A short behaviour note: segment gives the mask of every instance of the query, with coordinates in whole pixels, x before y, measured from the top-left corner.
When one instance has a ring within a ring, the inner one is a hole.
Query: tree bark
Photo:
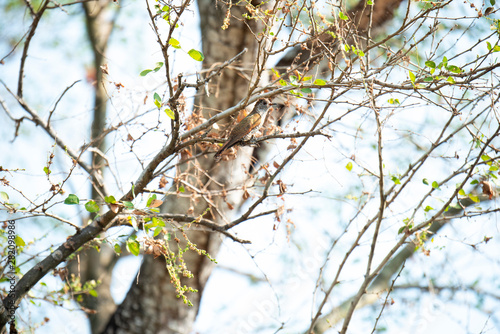
[[[142,264],[137,284],[134,282],[124,301],[113,315],[103,333],[189,333],[197,316],[204,287],[213,268],[213,263],[205,257],[191,251],[185,257],[187,267],[194,275],[194,279],[183,279],[182,283],[197,289],[198,293],[191,293],[187,296],[193,303],[193,308],[183,304],[172,286],[164,258],[153,259],[151,255],[146,255]],[[195,105],[204,118],[208,118],[219,110],[227,109],[246,97],[249,85],[250,74],[257,55],[257,44],[247,25],[258,31],[260,22],[231,19],[228,30],[221,29],[227,10],[225,5],[208,0],[198,0],[198,7],[200,12],[204,59],[203,68],[208,69],[214,65],[228,60],[246,48],[248,51],[244,54],[238,67],[249,67],[248,73],[233,69],[225,69],[216,81],[209,84],[209,95],[204,91],[199,92]],[[193,162],[186,162],[181,165],[179,174],[186,175],[188,183],[211,189],[221,189],[216,183],[223,183],[227,188],[242,184],[247,178],[246,172],[250,165],[253,148],[244,148],[239,151],[236,159],[229,162],[215,163],[212,155],[202,156]],[[169,196],[165,198],[162,212],[186,214],[192,210],[194,217],[203,214],[209,205],[206,200],[200,198],[193,191],[191,197]],[[192,231],[187,233],[191,242],[215,257],[223,238],[219,233],[213,232]],[[222,216],[230,215],[228,205],[219,198],[213,198],[217,211],[212,207],[209,213],[211,218],[223,223]],[[243,200],[242,192],[235,191],[228,194],[225,200],[237,208]],[[244,6],[235,5],[230,9],[233,15],[240,18],[246,10]],[[186,193],[192,190],[186,187]]]

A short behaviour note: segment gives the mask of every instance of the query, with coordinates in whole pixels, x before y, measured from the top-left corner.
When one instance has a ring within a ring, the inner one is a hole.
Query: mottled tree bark
[[[207,258],[194,252],[188,252],[185,259],[188,267],[195,276],[191,279],[184,279],[183,283],[198,290],[198,293],[191,293],[187,296],[193,303],[194,307],[188,307],[177,297],[166,268],[165,261],[162,257],[154,260],[151,255],[146,255],[140,270],[138,283],[134,282],[125,299],[112,317],[104,333],[189,333],[197,315],[204,287],[214,265]],[[252,67],[256,58],[257,44],[246,24],[257,30],[257,20],[245,22],[231,19],[229,28],[225,31],[221,29],[227,9],[223,4],[208,0],[199,0],[198,5],[200,12],[204,59],[203,67],[207,69],[216,64],[226,61],[246,48],[248,50],[237,65],[250,69],[245,73],[232,69],[225,69],[217,79],[209,84],[209,96],[202,90],[195,103],[205,118],[234,105],[246,96],[248,90]],[[249,169],[252,148],[242,148],[236,159],[228,162],[215,163],[212,155],[202,156],[195,161],[183,164],[179,170],[188,174],[190,183],[220,189],[209,177],[214,179],[228,187],[243,183],[246,178],[245,171]],[[204,199],[193,200],[193,198],[170,196],[165,198],[162,212],[185,214],[194,209],[193,216],[201,215],[208,206]],[[206,250],[215,257],[223,239],[221,235],[215,232],[192,231],[188,233],[188,238],[200,248]],[[221,221],[221,214],[230,216],[228,207],[221,199],[213,198],[218,207],[219,212],[209,211],[210,218]],[[242,201],[242,192],[231,192],[225,199],[237,208]],[[231,13],[240,19],[246,10],[244,6],[232,6]]]

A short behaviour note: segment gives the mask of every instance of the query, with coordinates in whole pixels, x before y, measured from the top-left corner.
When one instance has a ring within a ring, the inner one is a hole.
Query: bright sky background
[[[350,134],[363,120],[353,118],[344,129],[339,126],[333,142],[314,137],[297,159],[280,176],[292,192],[314,191],[310,196],[290,195],[285,197],[284,205],[294,211],[285,215],[284,220],[291,219],[297,226],[291,241],[287,241],[285,222],[278,224],[270,217],[253,220],[240,225],[233,232],[253,243],[249,246],[240,245],[226,239],[217,257],[218,263],[205,289],[199,316],[192,331],[204,334],[219,333],[274,333],[282,321],[287,324],[284,334],[304,331],[312,312],[311,296],[320,267],[325,259],[331,237],[342,232],[344,221],[352,216],[356,204],[344,198],[357,179],[344,168],[353,149]],[[60,103],[52,121],[61,137],[74,146],[89,140],[89,113],[92,108],[92,88],[85,79],[91,56],[85,41],[81,17],[52,10],[49,18],[42,21],[32,44],[26,70],[25,99],[46,118],[62,90],[77,80],[82,80],[71,89]],[[109,81],[124,84],[124,89],[117,90],[111,85],[107,86],[112,100],[109,119],[114,123],[139,109],[152,108],[143,104],[144,94],[152,95],[162,81],[161,73],[140,78],[139,73],[162,59],[149,24],[143,1],[120,3],[123,7],[108,50]],[[414,282],[418,276],[425,286],[437,268],[444,268],[439,284],[465,285],[479,279],[479,288],[499,292],[498,258],[491,258],[492,249],[500,250],[497,238],[484,245],[481,252],[470,252],[466,243],[476,243],[486,235],[498,235],[499,223],[494,215],[487,218],[456,222],[437,237],[430,246],[432,257],[419,254],[409,260],[400,283]],[[487,317],[468,305],[475,299],[467,292],[455,292],[464,302],[463,308],[455,302],[445,303],[442,298],[410,290],[400,294],[394,305],[387,308],[380,323],[388,328],[385,333],[478,333],[484,328],[486,334],[498,333],[499,324],[488,323]],[[17,188],[29,191],[29,195],[44,194],[48,185],[43,170],[53,141],[31,123],[23,123],[19,137],[12,143],[12,122],[0,111],[1,137],[0,154],[3,168],[23,168],[27,170],[13,177]],[[21,316],[27,322],[39,322],[46,315],[51,321],[34,332],[38,333],[89,333],[89,327],[82,312],[69,310],[40,301],[41,307],[30,306]],[[47,219],[18,221],[17,231],[25,241],[51,234],[38,242],[37,251],[47,249],[63,240],[73,230],[63,225],[56,228]],[[118,304],[123,299],[136,274],[131,268],[139,266],[141,257],[124,256],[118,263],[113,273],[112,294]],[[413,123],[435,122],[449,116],[415,108],[409,113],[401,112],[387,128],[386,139],[396,139],[401,130]],[[117,153],[112,157],[120,172],[118,179],[126,186],[140,171],[120,137],[111,136],[108,142],[116,142]],[[352,295],[357,289],[365,268],[355,262],[348,265],[343,276],[343,286],[336,290],[326,311]],[[186,51],[192,48],[201,50],[197,9],[194,5],[177,37]],[[362,161],[376,170],[376,154],[368,145],[375,140],[375,128],[368,119],[363,136],[367,142],[359,141],[357,154],[363,151]],[[19,53],[0,64],[0,77],[12,89],[16,89]],[[200,65],[182,51],[177,52],[175,71],[193,74]],[[144,155],[155,153],[165,140],[164,133],[153,133],[138,147]],[[351,326],[352,333],[371,333],[371,327],[361,320],[373,318],[373,313],[367,308],[358,312]],[[82,198],[90,194],[84,173],[78,170],[79,175],[65,190]],[[397,173],[407,158],[396,149],[399,142],[388,142],[386,147],[395,149],[388,156],[388,168]],[[332,254],[326,277],[327,283],[352,236],[348,236]],[[422,178],[430,174],[439,179],[439,170],[451,162],[436,159],[436,165],[421,171]],[[381,234],[379,257],[397,241],[392,234]],[[54,168],[64,170],[68,165],[68,159],[57,149]],[[274,159],[280,160],[286,153],[287,141],[275,143]],[[1,87],[0,93],[17,117],[24,115]],[[457,150],[466,150],[458,140],[444,148],[446,155],[452,155]],[[49,290],[62,286],[57,279],[48,274],[43,280]],[[31,21],[26,17],[22,24],[17,21],[8,22],[17,32],[26,30]],[[500,318],[498,304],[486,298],[484,307]],[[66,218],[77,217],[84,209],[80,206],[66,208]],[[404,215],[405,203],[400,203],[399,212],[392,212],[396,226]],[[369,245],[366,237],[357,255],[361,260]],[[11,51],[4,42],[0,42],[0,57]],[[376,184],[357,184],[369,191],[376,191]],[[154,113],[144,119],[154,124],[159,117]],[[416,194],[424,191],[424,184],[414,184]],[[254,275],[261,281],[255,282],[238,272]],[[358,222],[351,234],[356,233],[363,222]],[[11,35],[0,31],[0,40]],[[280,203],[282,199],[274,198],[269,204]],[[430,130],[424,135],[431,139],[434,135]],[[0,220],[9,219],[2,210]],[[421,301],[409,308],[414,298]],[[469,273],[463,273],[464,266],[470,267]],[[309,123],[303,117],[299,126]],[[455,254],[466,254],[459,261]],[[13,195],[14,202],[23,200]],[[340,106],[331,115],[342,111]],[[37,286],[35,294],[44,289]],[[165,121],[167,116],[161,115],[160,120]],[[68,308],[78,309],[75,303]],[[279,230],[272,231],[275,223]],[[429,144],[423,136],[422,143]]]

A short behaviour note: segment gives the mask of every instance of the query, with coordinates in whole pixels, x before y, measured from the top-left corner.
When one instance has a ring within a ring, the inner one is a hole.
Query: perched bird
[[[215,161],[221,160],[220,159],[221,154],[226,150],[232,147],[245,138],[249,134],[260,126],[263,119],[264,114],[272,105],[270,101],[266,99],[259,99],[255,105],[251,113],[249,114],[234,127],[230,133],[226,142],[219,150],[214,156]]]

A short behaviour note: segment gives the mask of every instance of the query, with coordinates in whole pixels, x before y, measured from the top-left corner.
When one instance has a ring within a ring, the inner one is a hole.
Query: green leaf
[[[156,100],[160,102],[161,102],[161,98],[158,93],[155,92],[153,98],[154,96],[154,100]]]
[[[348,20],[349,19],[343,12],[339,12],[339,15],[340,19],[344,20]]]
[[[472,180],[470,184],[473,185],[480,183],[479,182],[479,181],[475,179],[476,180]]]
[[[349,171],[351,171],[353,167],[353,166],[352,162],[349,161],[346,166],[346,169]]]
[[[416,78],[414,73],[410,71],[409,72],[409,76],[411,81],[414,86],[415,84],[415,82]]]
[[[387,101],[391,104],[395,104],[399,105],[400,103],[401,102],[397,99],[391,98]]]
[[[16,246],[21,247],[26,245],[25,241],[18,235],[16,235],[15,240],[15,242]]]
[[[480,201],[479,197],[475,195],[471,194],[469,194],[469,198],[476,203],[479,203]]]
[[[134,204],[132,202],[128,201],[124,201],[123,203],[126,208],[129,209],[134,209]]]
[[[483,161],[487,161],[491,159],[489,156],[490,155],[484,154],[481,156],[481,158]]]
[[[9,201],[9,197],[7,193],[2,191],[1,193],[0,191],[0,197],[4,202],[8,202]]]
[[[317,79],[314,81],[314,85],[323,86],[326,84],[326,81],[322,79]]]
[[[200,62],[204,60],[204,56],[201,52],[194,49],[192,49],[188,51],[188,53],[191,57],[192,58],[197,61],[201,61]]]
[[[161,102],[155,99],[154,101],[155,107],[156,105],[159,110],[161,107]]]
[[[428,67],[434,69],[436,68],[436,66],[435,62],[431,61],[426,61],[425,64]]]
[[[423,184],[428,185],[429,185],[429,183],[427,178],[425,178],[422,180]]]
[[[490,3],[493,7],[495,4],[495,0],[490,0]]]
[[[99,212],[100,209],[96,202],[93,200],[89,200],[85,205],[85,209],[89,212],[93,213],[95,212]]]
[[[79,204],[79,199],[76,195],[72,194],[71,194],[65,199],[64,204],[71,205],[75,204]]]
[[[170,7],[167,5],[166,5],[162,7],[161,10],[161,11],[165,12],[169,12],[170,11]]]
[[[184,193],[185,191],[185,189],[183,185],[180,185],[179,188],[179,192]]]
[[[89,289],[89,294],[94,297],[98,297],[98,294],[96,290],[92,289],[90,291]]]
[[[435,189],[439,189],[438,190],[440,189],[439,186],[439,185],[437,181],[433,181],[432,183],[432,187]]]
[[[157,199],[157,198],[156,194],[151,195],[148,199],[147,204],[146,206],[149,207],[153,201]]]
[[[43,169],[43,170],[47,176],[48,175],[51,173],[51,172],[49,168],[50,167],[45,166]]]
[[[120,254],[121,254],[121,249],[120,245],[116,243],[115,245],[114,243],[114,249],[115,253]]]
[[[280,79],[279,82],[282,86],[287,86],[287,82],[283,79]]]
[[[304,88],[300,90],[302,91],[302,92],[307,94],[312,93],[312,90],[309,88]]]
[[[157,61],[156,66],[154,70],[154,72],[157,72],[163,67],[164,63],[162,62],[158,62]]]
[[[495,165],[492,165],[489,169],[489,171],[495,171],[499,170],[499,167]]]
[[[149,69],[145,69],[147,70],[142,70],[144,71],[140,72],[140,76],[145,76],[149,73],[153,71],[154,70]]]
[[[462,71],[459,67],[454,65],[447,66],[447,70],[453,73],[457,73],[458,74],[462,72]]]
[[[458,194],[462,196],[466,196],[466,194],[464,190],[465,189],[460,189],[458,193]]]
[[[401,184],[400,180],[396,176],[392,176],[391,179],[395,184]]]
[[[116,202],[116,198],[115,200],[114,196],[106,196],[104,199],[106,203],[113,204],[117,203]]]
[[[137,220],[134,216],[128,216],[127,219],[129,223],[134,229],[136,231],[138,231],[138,227]]]
[[[371,0],[367,0],[366,4],[367,2],[367,5],[373,5],[373,1]]]
[[[177,49],[180,49],[181,48],[180,43],[179,41],[173,38],[170,38],[170,40],[168,42],[171,46]]]
[[[433,210],[435,209],[429,206],[426,206],[424,209],[425,212],[427,212],[431,210]]]
[[[432,82],[434,80],[433,77],[427,77],[422,80],[425,82]]]
[[[173,111],[171,109],[167,108],[163,111],[167,114],[167,116],[173,120],[175,120],[175,115]]]
[[[129,238],[126,243],[126,247],[129,252],[134,255],[137,256],[140,254],[140,244],[136,240]]]
[[[453,77],[449,76],[446,81],[451,83],[454,84],[455,84],[455,81]]]
[[[154,237],[158,236],[162,231],[164,229],[160,226],[157,226],[159,227],[156,227],[153,233],[153,237]]]
[[[491,51],[492,47],[490,42],[486,42],[488,51]]]
[[[312,79],[312,76],[306,76],[308,77],[304,77],[303,76],[302,81],[308,81]]]

